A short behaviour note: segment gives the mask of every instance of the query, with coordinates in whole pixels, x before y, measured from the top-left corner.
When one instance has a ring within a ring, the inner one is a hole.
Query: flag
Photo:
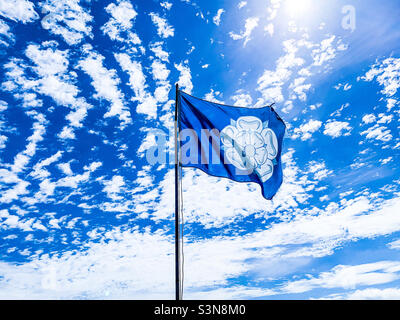
[[[199,99],[179,90],[177,97],[180,150],[180,161],[182,166],[197,168],[212,176],[228,178],[238,182],[255,182],[261,186],[262,194],[268,200],[272,199],[278,190],[283,180],[281,157],[282,143],[285,132],[285,124],[272,107],[254,108],[248,108],[224,105]]]

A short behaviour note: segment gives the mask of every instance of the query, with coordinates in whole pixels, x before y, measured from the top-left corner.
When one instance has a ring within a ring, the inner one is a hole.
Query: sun
[[[292,17],[304,16],[308,13],[311,8],[312,4],[312,0],[284,0],[284,6],[287,13]]]

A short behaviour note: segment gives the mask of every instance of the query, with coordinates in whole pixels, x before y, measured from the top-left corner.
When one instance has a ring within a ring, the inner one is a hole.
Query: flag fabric
[[[254,108],[248,108],[224,105],[199,99],[179,90],[178,95],[178,125],[180,129],[180,135],[181,165],[185,167],[194,167],[202,170],[209,175],[228,178],[238,182],[255,182],[261,186],[263,197],[269,200],[276,194],[283,180],[281,157],[282,143],[285,132],[285,124],[272,107]]]

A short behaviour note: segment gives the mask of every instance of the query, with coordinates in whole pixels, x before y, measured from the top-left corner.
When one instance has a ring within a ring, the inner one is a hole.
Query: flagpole
[[[175,289],[175,294],[176,300],[181,300],[181,288],[180,290],[181,283],[180,274],[181,276],[180,267],[180,249],[179,245],[180,237],[179,229],[180,225],[179,216],[179,209],[180,204],[179,193],[179,155],[178,136],[179,132],[178,121],[178,110],[179,106],[178,102],[179,92],[179,86],[180,85],[176,84],[176,89],[175,112],[175,280],[176,284]]]

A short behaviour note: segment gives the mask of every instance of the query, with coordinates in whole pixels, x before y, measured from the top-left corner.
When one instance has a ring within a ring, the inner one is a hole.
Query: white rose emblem
[[[278,153],[278,142],[275,134],[268,126],[268,121],[263,123],[259,118],[252,116],[244,116],[237,119],[237,121],[231,120],[231,125],[226,126],[221,132],[221,139],[226,156],[230,163],[240,170],[254,170],[263,182],[267,181],[273,174],[275,159]]]

